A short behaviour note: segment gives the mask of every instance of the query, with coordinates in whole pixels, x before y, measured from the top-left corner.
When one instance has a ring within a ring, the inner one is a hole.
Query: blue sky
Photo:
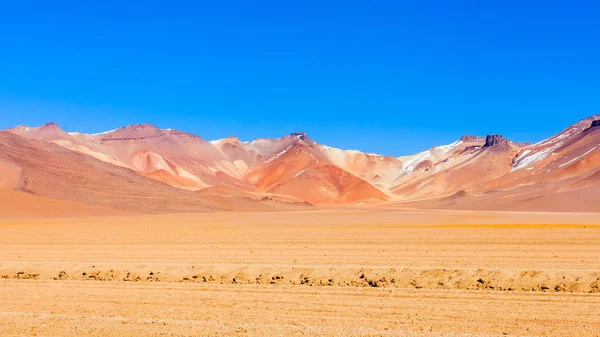
[[[133,123],[148,123],[195,133],[209,140],[237,134],[243,141],[259,137],[276,137],[296,131],[305,131],[312,139],[331,146],[394,155],[412,154],[437,144],[450,143],[463,134],[501,133],[517,141],[536,141],[557,132],[580,119],[600,112],[600,6],[597,1],[220,1],[118,2],[39,2],[23,0],[3,3],[0,12],[0,129],[20,124],[37,125],[52,120],[68,131],[98,132]]]

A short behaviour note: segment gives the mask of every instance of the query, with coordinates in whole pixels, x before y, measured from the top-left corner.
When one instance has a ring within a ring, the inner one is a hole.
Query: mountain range
[[[161,129],[148,124],[136,124],[97,134],[66,132],[52,122],[38,127],[18,126],[0,132],[0,198],[13,201],[23,197],[25,207],[31,208],[46,201],[72,203],[62,208],[71,209],[77,205],[96,212],[106,211],[166,213],[225,210],[260,210],[296,208],[370,206],[422,208],[563,211],[600,211],[600,114],[575,123],[556,135],[534,144],[515,143],[499,135],[463,136],[451,144],[437,146],[413,155],[396,157],[335,148],[317,143],[303,133],[294,133],[278,138],[260,138],[247,142],[231,137],[208,142],[199,136],[171,129]]]

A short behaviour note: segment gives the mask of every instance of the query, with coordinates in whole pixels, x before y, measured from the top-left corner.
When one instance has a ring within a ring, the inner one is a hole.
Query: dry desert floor
[[[600,214],[589,214],[429,211],[364,208],[359,210],[337,209],[263,213],[214,213],[171,215],[121,215],[97,217],[26,219],[0,219],[0,331],[2,336],[97,336],[106,335],[129,336],[155,335],[166,336],[291,336],[600,336]]]

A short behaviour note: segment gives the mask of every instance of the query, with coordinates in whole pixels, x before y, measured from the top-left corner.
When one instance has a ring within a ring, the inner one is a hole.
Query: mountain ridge
[[[460,201],[474,199],[484,193],[496,190],[518,190],[525,187],[537,186],[541,192],[551,190],[547,182],[562,186],[562,190],[581,186],[571,182],[571,178],[594,185],[597,181],[586,177],[596,175],[600,167],[600,141],[599,114],[578,121],[557,134],[532,144],[516,143],[497,134],[486,137],[464,135],[451,144],[436,146],[412,155],[396,157],[336,148],[315,142],[305,132],[294,132],[278,138],[256,138],[251,141],[241,141],[235,136],[209,141],[197,135],[172,129],[162,129],[150,124],[134,124],[95,134],[66,132],[51,122],[38,127],[16,126],[4,131],[30,140],[52,143],[68,150],[89,156],[111,165],[128,169],[144,177],[184,190],[196,191],[217,186],[226,186],[255,195],[280,195],[284,199],[289,197],[315,204],[337,204],[397,202],[413,202],[417,200],[432,200],[461,195]]]

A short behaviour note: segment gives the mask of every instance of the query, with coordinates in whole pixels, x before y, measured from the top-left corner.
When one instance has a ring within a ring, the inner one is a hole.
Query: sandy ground
[[[465,336],[600,336],[600,214],[588,214],[385,210],[363,209],[265,213],[213,213],[174,215],[91,217],[42,219],[0,219],[0,331],[5,335],[123,335],[152,335],[181,336],[196,335]]]

